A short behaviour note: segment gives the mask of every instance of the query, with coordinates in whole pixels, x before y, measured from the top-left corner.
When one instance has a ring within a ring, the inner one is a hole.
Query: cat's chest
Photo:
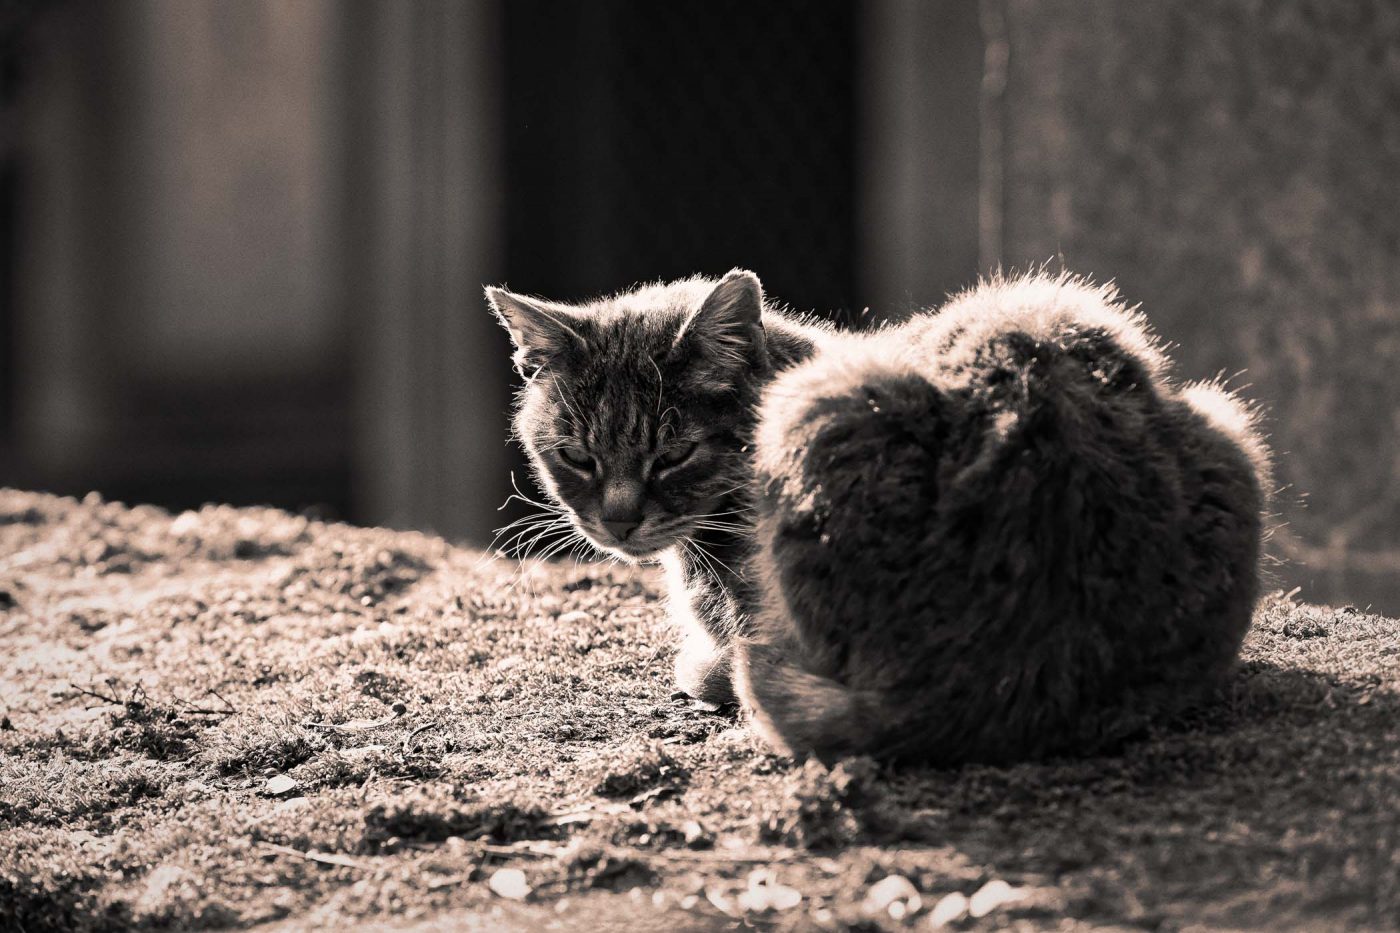
[[[681,624],[692,623],[698,625],[717,637],[732,634],[740,612],[736,589],[728,578],[732,575],[712,563],[712,558],[691,553],[684,547],[676,547],[662,554],[661,561],[664,570],[672,618]]]

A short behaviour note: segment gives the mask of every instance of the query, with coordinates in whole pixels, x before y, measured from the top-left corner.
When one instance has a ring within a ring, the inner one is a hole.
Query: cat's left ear
[[[728,273],[713,289],[696,312],[683,324],[674,345],[678,347],[684,342],[690,342],[698,354],[714,366],[727,371],[753,366],[762,360],[765,340],[762,322],[763,291],[758,277],[749,270],[735,269]]]
[[[516,348],[513,360],[519,373],[527,376],[550,360],[574,350],[586,348],[586,342],[580,333],[578,316],[566,308],[542,300],[519,295],[498,287],[486,287],[485,292],[487,300],[503,326],[507,329]]]

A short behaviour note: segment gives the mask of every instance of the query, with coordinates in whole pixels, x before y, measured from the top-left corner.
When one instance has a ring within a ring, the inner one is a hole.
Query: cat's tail
[[[926,736],[914,723],[924,718],[918,697],[875,688],[857,688],[815,672],[816,665],[804,659],[802,649],[796,644],[781,645],[752,639],[740,639],[734,649],[733,685],[752,727],[766,743],[784,755],[808,754],[829,763],[851,755],[871,755],[890,760],[912,757],[927,761],[939,761],[938,750],[925,747]],[[948,758],[957,761],[957,753]]]
[[[850,688],[836,680],[816,674],[795,663],[794,645],[781,646],[756,640],[742,640],[735,645],[734,687],[756,732],[770,746],[784,754],[810,753],[826,761],[870,750],[874,717],[882,705],[879,698]]]

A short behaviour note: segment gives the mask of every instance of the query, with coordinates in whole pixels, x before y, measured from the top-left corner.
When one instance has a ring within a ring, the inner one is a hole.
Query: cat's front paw
[[[695,699],[717,705],[725,705],[737,702],[732,683],[731,649],[717,645],[708,638],[692,634],[683,641],[675,662],[675,680],[679,689]]]

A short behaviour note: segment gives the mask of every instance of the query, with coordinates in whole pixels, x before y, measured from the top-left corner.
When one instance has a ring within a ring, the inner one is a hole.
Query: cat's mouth
[[[585,538],[597,549],[632,562],[642,561],[655,556],[666,549],[668,544],[655,535],[649,534],[641,536],[633,535],[623,540],[608,532],[583,525],[581,529]]]
[[[625,540],[605,530],[585,525],[579,528],[591,544],[600,550],[631,562],[641,562],[658,556],[674,544],[677,536],[668,528],[653,528],[641,533],[633,532]]]
[[[630,563],[643,562],[658,558],[663,552],[689,539],[699,527],[691,515],[657,517],[648,521],[623,538],[602,527],[596,520],[576,522],[576,527],[590,543],[603,552],[620,558]]]

